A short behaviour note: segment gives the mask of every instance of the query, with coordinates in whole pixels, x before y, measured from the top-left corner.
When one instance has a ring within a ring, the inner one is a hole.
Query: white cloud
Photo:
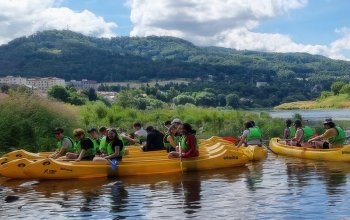
[[[113,31],[117,26],[114,22],[107,22],[101,17],[99,17],[87,10],[81,12],[77,12],[65,7],[60,7],[61,0],[2,0],[0,3],[0,44],[5,43],[17,37],[33,34],[37,31],[52,29],[64,29],[68,28],[73,31],[79,32],[88,35],[99,37],[111,37],[116,35]]]
[[[134,25],[134,27],[130,34],[131,36],[168,35],[186,39],[198,45],[212,45],[232,48],[244,50],[253,50],[275,52],[304,52],[314,54],[321,54],[336,59],[347,59],[342,53],[345,49],[350,49],[350,30],[345,28],[338,30],[343,36],[329,45],[313,45],[299,44],[293,41],[289,36],[276,33],[258,33],[253,31],[261,22],[306,6],[308,2],[307,0],[210,0],[128,0],[128,5],[131,9],[131,20]]]

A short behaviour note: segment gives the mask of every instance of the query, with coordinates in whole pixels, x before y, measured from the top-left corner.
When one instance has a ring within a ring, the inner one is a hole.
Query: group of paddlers
[[[73,134],[76,140],[64,135],[64,130],[61,128],[56,128],[54,133],[57,140],[56,151],[50,157],[55,159],[64,156],[68,159],[72,159],[77,161],[84,160],[102,161],[114,159],[120,161],[125,154],[126,146],[139,144],[142,151],[166,150],[169,158],[182,158],[195,157],[199,155],[197,138],[195,137],[196,131],[192,129],[191,125],[187,123],[181,123],[181,119],[176,119],[165,122],[163,131],[159,131],[152,126],[148,126],[145,131],[139,122],[133,123],[134,132],[130,134],[119,134],[115,128],[111,128],[101,127],[98,131],[95,127],[87,130],[88,136],[82,128],[74,129]],[[286,122],[286,127],[284,130],[284,137],[289,145],[295,146],[321,148],[325,149],[342,147],[345,141],[346,137],[344,130],[335,124],[330,117],[324,121],[323,125],[326,130],[322,135],[316,136],[312,128],[308,126],[304,126],[301,120],[295,120],[294,123],[289,118]],[[238,147],[252,145],[262,146],[262,133],[259,127],[255,125],[254,121],[249,121],[244,124],[244,130],[236,146]]]
[[[143,151],[166,150],[169,158],[182,158],[195,157],[199,155],[197,139],[195,135],[196,131],[192,129],[191,125],[187,123],[181,123],[181,119],[173,119],[175,120],[165,122],[163,131],[161,132],[156,129],[152,126],[148,126],[145,131],[142,127],[141,123],[137,122],[133,124],[134,132],[130,134],[118,134],[117,129],[113,128],[102,127],[98,129],[94,128],[89,129],[86,134],[84,130],[80,128],[73,130],[74,140],[70,137],[64,135],[64,128],[56,128],[54,132],[55,137],[57,140],[56,147],[56,151],[48,157],[55,159],[65,156],[66,158],[78,161],[85,160],[102,161],[115,160],[120,161],[125,154],[126,150],[126,145],[140,145],[140,150]]]
[[[311,127],[303,125],[301,120],[298,119],[294,121],[294,124],[291,119],[286,120],[286,127],[284,130],[284,137],[289,145],[303,147],[309,147],[327,149],[334,148],[338,148],[343,146],[346,140],[346,135],[343,129],[335,124],[331,118],[328,118],[324,120],[323,124],[325,131],[322,135],[316,135]]]

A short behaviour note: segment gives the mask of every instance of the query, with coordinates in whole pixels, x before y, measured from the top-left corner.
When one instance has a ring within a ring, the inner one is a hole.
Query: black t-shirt
[[[91,148],[94,148],[94,145],[92,141],[88,138],[84,138],[80,141],[81,143],[81,149],[87,150]]]
[[[143,148],[143,151],[163,150],[164,149],[164,145],[163,141],[164,137],[164,134],[163,134],[157,130],[155,130],[153,131],[148,133],[147,136],[147,140],[146,144]]]
[[[112,149],[115,153],[115,147],[117,147],[118,145],[119,149],[119,151],[120,153],[123,148],[123,142],[119,139],[115,139],[117,140],[112,141],[111,147],[112,145]]]

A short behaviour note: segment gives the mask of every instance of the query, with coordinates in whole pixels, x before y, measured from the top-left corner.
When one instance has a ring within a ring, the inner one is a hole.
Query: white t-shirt
[[[145,131],[142,127],[141,129],[134,132],[135,136],[138,137],[144,137],[146,140],[147,134],[146,129]]]
[[[72,147],[72,142],[67,138],[63,138],[62,143],[62,148],[67,150],[68,149]]]

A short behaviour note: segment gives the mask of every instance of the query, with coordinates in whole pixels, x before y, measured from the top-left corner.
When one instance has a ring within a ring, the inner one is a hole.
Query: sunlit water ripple
[[[261,162],[249,164],[245,167],[194,173],[159,176],[133,177],[124,178],[58,181],[42,181],[30,180],[16,181],[0,178],[0,219],[16,219],[20,218],[31,219],[46,219],[50,218],[61,219],[80,219],[84,218],[93,219],[182,219],[186,218],[203,219],[225,219],[229,218],[240,219],[340,219],[349,218],[350,212],[348,202],[350,198],[349,182],[350,164],[342,163],[321,162],[277,156],[270,153],[267,159]],[[11,201],[7,200],[15,195]]]

